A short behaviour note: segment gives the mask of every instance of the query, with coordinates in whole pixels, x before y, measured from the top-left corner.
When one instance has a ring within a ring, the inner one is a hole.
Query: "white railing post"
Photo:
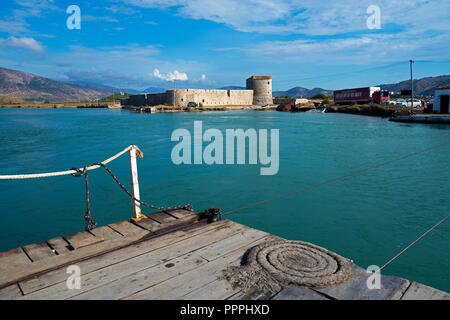
[[[134,198],[140,200],[139,184],[138,179],[137,165],[136,156],[142,157],[142,153],[136,146],[132,146],[129,151],[130,166],[131,184],[132,194]],[[146,217],[141,212],[141,208],[140,203],[132,199],[133,213],[133,219],[138,220]]]

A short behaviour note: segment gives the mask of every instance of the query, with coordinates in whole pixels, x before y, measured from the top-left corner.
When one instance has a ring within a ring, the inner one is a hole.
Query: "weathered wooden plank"
[[[412,282],[412,283],[401,298],[403,300],[450,300],[450,294],[416,282]]]
[[[109,240],[116,239],[122,237],[122,235],[108,226],[101,226],[103,227],[96,228],[90,231],[97,237],[105,240]]]
[[[231,232],[239,230],[240,226],[236,225],[231,225],[229,229],[222,229],[209,234],[203,234],[168,247],[134,258],[104,269],[100,270],[96,276],[92,273],[88,275],[92,281],[82,282],[84,290],[94,286],[98,286],[81,296],[87,298],[103,297],[104,293],[109,292],[110,286],[112,291],[117,292],[120,288],[121,296],[114,297],[116,299],[130,295],[140,290],[145,289],[142,285],[147,278],[148,274],[153,272],[151,269],[155,267],[159,269],[161,264],[174,266],[167,261],[173,257],[180,256],[185,256],[190,252],[214,241],[222,241],[228,237]],[[112,280],[104,286],[98,287],[100,285],[108,280]],[[253,240],[245,239],[241,245]],[[248,228],[247,233],[253,230]],[[196,256],[200,259],[205,260],[197,255]],[[57,294],[61,297],[61,292]],[[156,283],[163,281],[162,279]]]
[[[60,255],[56,255],[47,259],[34,262],[27,266],[23,264],[18,264],[16,268],[12,269],[10,267],[6,268],[6,272],[0,272],[0,288],[23,280],[34,275],[34,274],[46,272],[77,261],[81,259],[86,259],[97,255],[106,253],[129,245],[141,241],[144,236],[137,234],[119,238],[115,240],[103,241],[90,245],[81,247],[77,249]]]
[[[135,235],[140,235],[142,236],[148,234],[150,233],[146,230],[135,225],[134,224],[127,221],[120,221],[122,222],[112,223],[114,224],[109,224],[109,228],[110,227],[124,236]]]
[[[172,221],[177,219],[173,217],[164,212],[158,212],[147,215],[146,216],[162,224],[171,222]]]
[[[162,248],[198,235],[223,228],[227,228],[231,225],[230,221],[225,220],[223,221],[211,224],[199,223],[173,232],[169,234],[165,234],[149,240],[140,242],[90,259],[85,261],[78,262],[77,265],[81,267],[82,275],[128,259]],[[67,275],[64,268],[61,268],[21,282],[21,287],[24,293],[27,294],[48,286],[54,285],[67,279]]]
[[[186,225],[192,224],[198,222],[197,215],[189,215],[185,217],[177,219],[173,218],[173,220],[164,223],[160,223],[150,218],[144,219],[137,221],[133,221],[131,222],[143,228],[156,234],[160,234],[168,232],[172,232],[173,228],[177,228],[181,226]]]
[[[145,269],[135,273],[125,279],[119,279],[110,283],[106,286],[96,287],[94,290],[88,291],[72,297],[71,299],[82,299],[86,300],[99,299],[120,299],[136,292],[147,288],[188,271],[196,269],[207,263],[205,260],[194,254],[187,254],[180,257],[173,259],[167,261],[154,267]]]
[[[172,210],[168,211],[169,214],[179,219],[189,216],[195,216],[197,215],[193,212],[188,210],[180,209],[176,209],[178,210]]]
[[[219,258],[209,262],[205,265],[198,268],[192,271],[184,273],[178,276],[146,289],[129,296],[125,299],[178,299],[201,287],[206,285],[211,282],[217,280],[222,273],[223,270],[229,266],[235,265],[239,265],[243,254],[250,247],[268,239],[271,239],[269,235],[264,238],[251,242],[242,243],[242,247]]]
[[[25,268],[30,267],[32,263],[30,259],[24,252],[21,248],[16,248],[5,252],[0,253],[0,278],[9,278],[19,267]]]
[[[352,274],[349,279],[341,283],[332,285],[331,286],[317,287],[312,288],[313,290],[339,300],[386,300],[391,299],[394,297],[399,297],[397,291],[405,288],[405,284],[408,280],[392,276],[381,275],[381,289],[369,289],[367,286],[367,280],[371,273],[367,273],[366,270],[352,263]]]
[[[162,228],[161,224],[158,222],[152,219],[148,218],[144,218],[137,221],[133,221],[131,222],[147,230],[152,232],[158,230]]]
[[[61,254],[66,253],[72,250],[73,250],[67,241],[65,241],[62,237],[58,237],[48,240],[47,242],[56,252],[57,254]]]
[[[87,246],[103,241],[105,239],[97,237],[90,233],[86,231],[82,231],[73,234],[67,235],[63,237],[74,249],[79,249],[79,248]]]
[[[270,234],[259,230],[253,229],[248,229],[237,234],[222,241],[217,242],[210,245],[206,247],[196,251],[197,254],[209,261],[213,260],[227,253],[235,250],[239,248],[248,240],[254,241]]]
[[[185,254],[209,244],[230,236],[235,233],[241,231],[242,226],[238,225],[229,224],[227,228],[214,229],[206,233],[201,233],[197,235],[164,247],[109,265],[95,271],[90,272],[86,272],[86,269],[93,269],[92,264],[104,263],[105,255],[78,263],[82,273],[81,282],[81,290],[77,292],[68,289],[64,282],[60,282],[54,285],[26,295],[25,299],[52,299],[55,297],[59,299],[64,299],[88,290],[92,290],[91,294],[97,296],[96,291],[92,289],[109,283],[121,277],[123,290],[130,290],[132,287],[130,278],[132,278],[134,273],[165,263],[169,260]],[[26,284],[21,284],[25,294],[28,289]],[[113,252],[115,260],[119,252]],[[64,280],[68,277],[66,274]],[[104,291],[101,287],[100,291]]]
[[[400,300],[403,295],[410,285],[410,281],[408,280],[404,280],[399,286],[389,298],[389,300]]]
[[[182,300],[224,300],[238,293],[241,289],[237,288],[233,289],[230,284],[227,280],[216,280],[209,283],[179,298]]]
[[[185,225],[189,225],[198,222],[197,216],[186,216],[186,217],[178,219],[176,219],[172,221],[163,223],[159,225],[159,228],[153,230],[153,232],[157,234],[161,234],[169,232],[172,232],[173,228],[178,228],[178,226]]]
[[[56,250],[50,248],[48,244],[45,242],[40,242],[24,246],[23,248],[27,255],[31,258],[33,262],[40,260],[42,260],[52,256],[56,255]]]
[[[22,294],[19,288],[18,284],[13,284],[13,285],[0,289],[0,300],[11,300],[18,299],[22,297]]]
[[[273,294],[257,289],[252,289],[254,290],[242,291],[241,291],[234,295],[226,299],[228,300],[267,300],[271,299]]]
[[[323,295],[322,295],[308,288],[301,287],[297,286],[293,286],[284,289],[277,294],[271,299],[276,300],[330,300]]]

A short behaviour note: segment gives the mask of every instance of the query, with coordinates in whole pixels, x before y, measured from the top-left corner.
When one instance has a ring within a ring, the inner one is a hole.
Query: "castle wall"
[[[178,89],[175,93],[175,105],[180,106],[186,107],[189,102],[194,102],[200,105],[205,106],[228,105],[252,105],[253,99],[253,91],[249,90],[217,90],[195,89]]]
[[[129,96],[129,99],[125,99],[120,102],[124,105],[139,106],[169,105],[174,106],[187,107],[189,102],[195,102],[199,106],[209,106],[232,105],[238,106],[259,105],[273,104],[272,91],[272,76],[252,76],[246,80],[246,90],[220,90],[198,89],[182,89],[168,90],[164,93],[142,94]]]
[[[142,106],[167,105],[174,105],[174,94],[173,90],[169,90],[164,93],[147,93],[135,95],[131,95],[128,99],[124,99],[120,104],[135,106]]]
[[[175,90],[169,90],[164,93],[146,94],[133,95],[123,101],[123,104],[135,106],[142,106],[167,105],[171,105],[183,107],[187,107],[189,102],[194,102],[201,106],[232,105],[252,105],[253,101],[253,90],[217,90],[195,89],[177,89]]]

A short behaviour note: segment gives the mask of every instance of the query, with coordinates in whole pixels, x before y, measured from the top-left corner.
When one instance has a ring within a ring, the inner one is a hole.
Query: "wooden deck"
[[[246,250],[259,243],[276,237],[265,232],[253,229],[228,220],[209,223],[198,221],[196,215],[186,210],[176,210],[169,214],[161,212],[149,215],[147,219],[136,222],[123,221],[98,228],[90,232],[84,231],[0,253],[0,299],[207,299],[376,299],[450,299],[448,294],[398,277],[382,276],[382,289],[369,291],[366,286],[367,272],[353,264],[354,272],[350,279],[340,284],[327,287],[315,288],[289,287],[272,297],[259,292],[244,293],[238,288],[233,290],[227,281],[219,278],[223,270],[230,265],[238,265]],[[72,265],[79,266],[81,273],[81,289],[69,289],[67,285],[67,268]]]

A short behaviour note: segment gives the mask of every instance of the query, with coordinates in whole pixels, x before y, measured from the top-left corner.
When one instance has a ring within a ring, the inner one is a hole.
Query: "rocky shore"
[[[383,117],[392,117],[398,115],[410,115],[423,112],[423,108],[415,108],[412,110],[409,108],[390,105],[372,104],[357,104],[355,105],[322,105],[319,107],[327,107],[325,112],[334,113],[343,113],[361,115]],[[288,104],[286,105],[279,105],[276,110],[283,112],[306,112],[320,106],[310,106],[294,105]]]

